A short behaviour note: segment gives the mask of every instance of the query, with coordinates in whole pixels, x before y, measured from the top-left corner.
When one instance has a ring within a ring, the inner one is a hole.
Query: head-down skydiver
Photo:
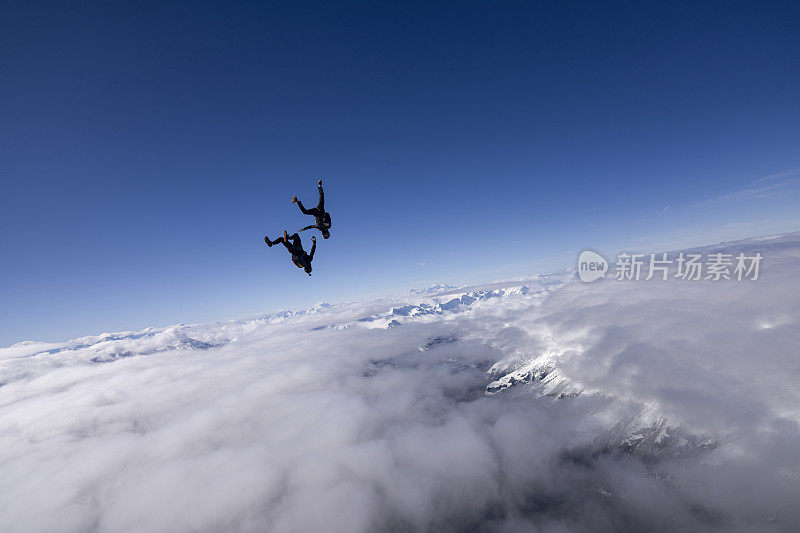
[[[302,268],[310,277],[312,270],[311,262],[312,263],[316,247],[316,237],[312,236],[312,246],[310,253],[306,253],[303,248],[300,236],[296,233],[290,236],[286,230],[284,230],[284,235],[272,242],[266,235],[264,239],[269,248],[278,243],[283,243],[286,248],[292,255],[292,261],[298,268]]]
[[[329,213],[324,210],[324,194],[322,186],[322,179],[318,180],[319,201],[317,207],[310,209],[306,209],[296,195],[292,199],[292,203],[297,203],[297,204],[303,214],[315,216],[315,224],[307,226],[299,230],[300,232],[310,229],[316,228],[320,230],[324,238],[327,239],[330,237],[331,217]]]

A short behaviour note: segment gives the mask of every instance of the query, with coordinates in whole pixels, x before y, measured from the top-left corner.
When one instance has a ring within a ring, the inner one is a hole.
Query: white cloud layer
[[[602,281],[584,285],[559,274],[474,289],[441,288],[434,295],[421,291],[402,299],[333,306],[216,324],[178,326],[79,339],[61,344],[22,343],[0,351],[0,530],[5,531],[495,531],[794,531],[800,524],[800,327],[800,235],[729,243],[729,250],[760,251],[765,258],[761,278],[756,282]]]

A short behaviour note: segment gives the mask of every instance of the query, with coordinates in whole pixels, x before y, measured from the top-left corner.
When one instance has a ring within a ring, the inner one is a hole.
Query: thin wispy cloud
[[[800,167],[795,169],[786,171],[766,176],[756,179],[753,182],[754,184],[773,179],[795,175],[800,173]]]
[[[699,207],[727,201],[751,198],[754,199],[764,198],[772,196],[776,191],[792,187],[796,185],[800,184],[800,177],[791,177],[800,174],[800,168],[791,170],[759,178],[752,181],[754,186],[724,194],[710,199],[693,204],[689,207]],[[766,183],[773,180],[783,180],[781,181]]]
[[[755,187],[741,190],[726,194],[714,199],[716,201],[722,201],[742,198],[755,197],[761,197],[775,190],[793,186],[800,183],[800,177],[759,187]]]

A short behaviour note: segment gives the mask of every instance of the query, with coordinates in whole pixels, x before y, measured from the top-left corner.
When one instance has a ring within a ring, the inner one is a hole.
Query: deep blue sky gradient
[[[57,340],[106,331],[219,319],[322,301],[346,300],[436,281],[482,281],[569,266],[581,248],[611,251],[636,245],[643,251],[799,229],[800,125],[800,3],[558,3],[512,2],[250,2],[11,2],[0,6],[0,243],[0,346],[26,339]],[[317,177],[325,177],[334,238],[320,241],[311,279],[294,267],[284,249],[267,249],[262,236],[310,224],[289,201],[293,193],[313,205]]]

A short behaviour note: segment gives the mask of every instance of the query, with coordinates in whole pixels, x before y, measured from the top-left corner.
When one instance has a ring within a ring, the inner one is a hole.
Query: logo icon
[[[608,269],[608,263],[604,257],[590,250],[583,250],[578,257],[578,275],[581,281],[586,282],[591,282],[604,277]]]

